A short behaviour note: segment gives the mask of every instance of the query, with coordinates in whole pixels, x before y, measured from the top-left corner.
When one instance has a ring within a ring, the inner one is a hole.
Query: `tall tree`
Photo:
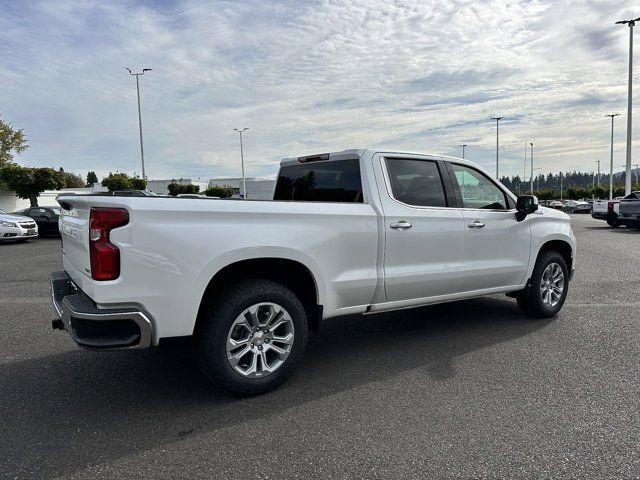
[[[89,171],[86,178],[86,184],[89,188],[94,186],[94,184],[98,183],[98,178],[95,172],[93,171]]]
[[[39,194],[48,189],[59,189],[64,187],[65,183],[64,174],[51,168],[36,168],[24,167],[13,164],[9,164],[0,169],[0,180],[12,190],[14,191],[19,198],[29,199],[31,206],[38,206],[38,199]]]
[[[28,148],[27,140],[23,130],[21,129],[15,129],[8,123],[0,119],[0,168],[12,162],[14,154],[19,154]]]

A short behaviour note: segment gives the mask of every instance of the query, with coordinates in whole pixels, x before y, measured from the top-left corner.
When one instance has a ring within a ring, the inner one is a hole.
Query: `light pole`
[[[537,186],[536,187],[536,191],[538,192],[540,191],[539,186],[539,177],[536,177]],[[533,171],[538,171],[538,170],[542,171],[542,168],[540,167],[536,167],[538,168],[534,168]]]
[[[499,121],[504,117],[491,117],[491,119],[496,121],[496,180],[499,180]]]
[[[460,144],[459,146],[463,147],[462,148],[462,158],[465,159],[465,149],[467,145],[468,144]]]
[[[527,141],[525,141],[524,158],[523,178],[523,182],[526,178],[527,164],[527,152],[528,148]]]
[[[628,85],[628,101],[627,124],[626,166],[625,191],[625,196],[631,194],[631,181],[632,141],[632,86],[633,64],[633,28],[636,21],[640,20],[640,16],[636,19],[619,21],[615,24],[626,24],[629,28],[629,62]]]
[[[142,177],[145,181],[146,179],[144,160],[143,135],[142,130],[141,109],[140,100],[139,77],[148,71],[152,71],[152,68],[143,68],[141,72],[137,73],[133,73],[131,69],[127,67],[124,67],[131,75],[136,77],[137,103],[138,110],[139,124],[140,151],[141,156],[142,172]]]
[[[638,183],[638,173],[636,172],[631,172],[636,174],[634,175],[636,179],[636,183]],[[640,164],[633,164],[634,169],[638,169],[640,166]],[[621,167],[626,167],[626,165],[621,165]]]
[[[600,160],[598,160],[596,161],[598,168],[597,173],[598,171],[597,184],[599,188],[600,186]]]
[[[243,198],[246,199],[248,198],[246,188],[246,184],[244,168],[243,149],[243,147],[242,134],[250,128],[246,127],[241,130],[234,128],[233,130],[239,134],[240,141],[241,163],[242,172],[243,192]]]
[[[607,117],[611,117],[611,134],[610,157],[610,165],[609,188],[609,200],[613,200],[613,143],[614,121],[614,117],[621,115],[619,114],[608,114]]]
[[[530,143],[531,151],[530,157],[531,171],[531,194],[533,194],[533,173],[534,169],[533,167],[534,163],[533,150],[533,142]]]

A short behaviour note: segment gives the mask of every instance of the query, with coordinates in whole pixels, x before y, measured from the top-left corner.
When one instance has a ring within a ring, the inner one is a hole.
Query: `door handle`
[[[395,229],[405,230],[411,228],[412,224],[408,222],[404,221],[400,221],[400,222],[390,224],[390,228]]]
[[[470,222],[468,223],[468,227],[471,228],[482,228],[486,225],[483,222],[479,221],[475,220],[477,221]]]

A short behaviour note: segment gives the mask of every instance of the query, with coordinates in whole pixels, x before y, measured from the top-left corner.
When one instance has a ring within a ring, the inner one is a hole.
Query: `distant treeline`
[[[542,174],[534,175],[533,189],[540,199],[553,199],[560,198],[561,182],[562,175],[562,198],[570,199],[593,198],[608,198],[609,192],[609,174],[600,175],[598,188],[598,175],[590,172],[578,172],[574,171],[555,174],[550,173],[546,175]],[[509,177],[501,177],[499,181],[516,194],[526,194],[530,192],[530,182],[528,177],[523,181],[520,175]],[[619,172],[613,174],[614,188],[614,196],[624,196],[625,172]],[[640,170],[636,169],[632,171],[632,190],[640,190],[638,179]]]

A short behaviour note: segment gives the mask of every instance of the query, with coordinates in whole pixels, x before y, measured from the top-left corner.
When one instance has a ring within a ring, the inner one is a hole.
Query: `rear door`
[[[379,190],[384,214],[385,251],[384,256],[384,283],[388,301],[402,301],[458,293],[463,275],[464,231],[462,214],[451,202],[453,193],[449,183],[443,181],[444,164],[438,157],[404,156],[383,157],[375,155],[374,162],[381,162],[385,185]]]
[[[530,252],[530,215],[518,223],[515,214],[515,202],[495,181],[479,170],[470,166],[448,162],[448,168],[464,221],[465,237],[464,260],[464,279],[462,286],[464,292],[520,285],[527,271]]]

